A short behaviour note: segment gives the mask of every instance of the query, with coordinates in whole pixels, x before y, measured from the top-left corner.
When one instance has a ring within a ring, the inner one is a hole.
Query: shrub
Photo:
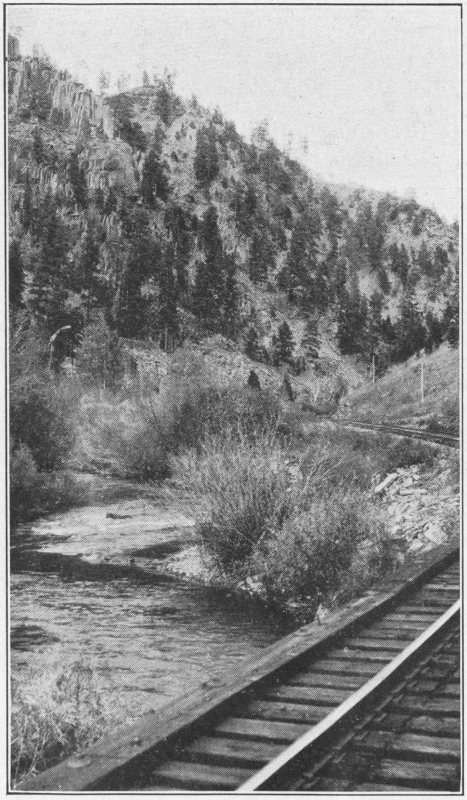
[[[39,375],[26,375],[11,385],[10,392],[10,432],[16,443],[25,445],[30,451],[39,470],[51,470],[61,466],[69,454],[74,438],[70,410],[63,402],[59,384],[54,383]]]
[[[264,586],[268,601],[274,605],[284,606],[289,603],[306,604],[308,614],[313,614],[320,602],[328,604],[347,599],[363,591],[395,563],[395,553],[382,523],[377,517],[367,498],[354,492],[350,495],[339,489],[313,501],[309,509],[287,520],[282,530],[263,540],[253,555],[252,568]]]
[[[41,514],[85,503],[87,498],[87,493],[68,472],[40,472],[31,452],[27,446],[23,445],[16,446],[12,442],[10,457],[10,518],[12,525],[25,520],[29,520]]]
[[[122,721],[123,713],[120,709],[114,709],[101,700],[102,695],[97,678],[93,670],[78,663],[47,670],[30,670],[22,675],[20,681],[12,681],[11,726],[11,782],[13,787],[23,780],[51,766],[75,751],[86,747],[106,732],[110,726]]]
[[[175,474],[195,502],[199,521],[198,530],[205,552],[221,575],[237,581],[255,573],[263,584],[267,602],[278,605],[306,601],[311,614],[323,597],[328,603],[364,589],[393,562],[394,554],[383,524],[377,520],[370,503],[358,489],[352,477],[346,477],[341,456],[324,438],[306,453],[301,463],[297,463],[285,447],[281,447],[274,431],[251,438],[243,436],[215,436],[205,439],[198,451],[190,450],[175,459]]]
[[[439,450],[431,444],[427,444],[419,440],[408,438],[400,438],[390,444],[387,449],[387,466],[386,468],[388,472],[398,468],[408,467],[417,464],[422,464],[427,468],[432,467],[439,455]]]

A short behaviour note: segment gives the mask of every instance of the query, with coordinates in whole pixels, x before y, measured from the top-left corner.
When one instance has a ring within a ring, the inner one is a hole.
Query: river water
[[[18,528],[13,538],[10,587],[11,668],[13,678],[27,677],[30,668],[47,670],[77,662],[93,668],[104,680],[105,690],[135,717],[154,709],[216,675],[221,675],[246,658],[258,653],[284,632],[257,608],[209,589],[160,574],[161,556],[194,541],[193,520],[176,509],[163,508],[147,500],[138,499],[105,506],[92,506],[55,515]]]

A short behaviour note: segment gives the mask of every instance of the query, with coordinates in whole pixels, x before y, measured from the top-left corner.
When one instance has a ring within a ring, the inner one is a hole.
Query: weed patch
[[[103,735],[108,728],[124,721],[122,710],[102,703],[99,680],[93,670],[78,663],[49,670],[30,670],[12,683],[11,712],[11,782],[13,788],[21,781],[53,765],[77,750],[84,748]]]

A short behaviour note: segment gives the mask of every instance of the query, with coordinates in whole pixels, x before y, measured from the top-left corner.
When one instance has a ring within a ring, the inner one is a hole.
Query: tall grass
[[[124,721],[124,711],[116,702],[112,705],[107,692],[102,692],[103,678],[99,678],[91,668],[78,663],[65,666],[24,672],[19,679],[12,681],[11,704],[11,780],[12,788],[25,779],[53,765],[72,753],[88,746],[112,727]]]

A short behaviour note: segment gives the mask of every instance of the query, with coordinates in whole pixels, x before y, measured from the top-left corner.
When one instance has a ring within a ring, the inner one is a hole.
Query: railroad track
[[[18,787],[18,791],[145,791],[149,792],[190,791],[316,791],[338,791],[343,784],[364,792],[370,784],[380,791],[460,790],[459,604],[459,549],[439,546],[392,575],[375,592],[327,617],[325,623],[307,625],[268,648],[264,654],[228,675],[214,677],[189,696],[175,701],[123,732],[118,732]]]
[[[361,422],[348,419],[336,419],[338,423],[364,429],[378,431],[400,436],[416,438],[452,447],[460,447],[460,438],[449,434],[435,432],[382,423]]]

